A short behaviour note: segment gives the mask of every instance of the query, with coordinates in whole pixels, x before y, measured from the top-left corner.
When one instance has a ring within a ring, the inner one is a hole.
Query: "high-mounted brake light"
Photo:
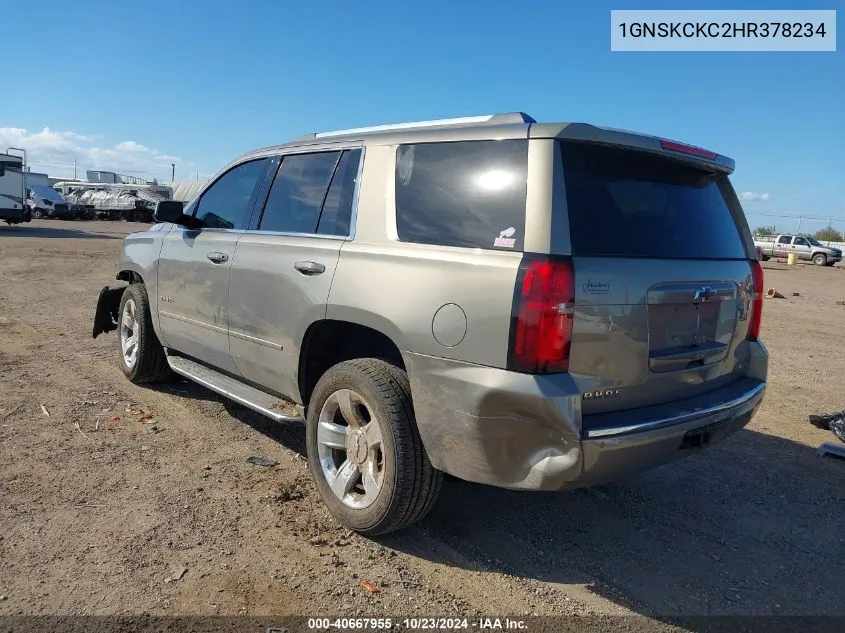
[[[696,147],[667,140],[660,140],[660,145],[662,149],[682,153],[693,155],[710,159],[716,159],[717,154],[714,152]]]
[[[574,271],[571,261],[565,258],[543,257],[526,255],[516,280],[508,359],[508,369],[529,373],[555,373],[568,371],[570,356],[574,311]]]
[[[763,270],[759,260],[750,260],[752,276],[752,296],[747,335],[747,339],[751,341],[758,341],[761,325],[764,294],[764,285]]]

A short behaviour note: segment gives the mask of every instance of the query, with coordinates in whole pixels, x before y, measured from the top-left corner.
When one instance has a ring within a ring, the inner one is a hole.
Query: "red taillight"
[[[660,145],[662,149],[693,155],[710,159],[715,159],[718,155],[713,152],[696,147],[683,144],[667,140],[661,140]]]
[[[756,341],[759,336],[761,324],[764,294],[764,283],[762,266],[758,260],[751,260],[752,284],[753,290],[747,335],[747,339],[751,341]]]
[[[568,371],[572,335],[574,304],[574,270],[570,260],[549,257],[525,256],[516,283],[510,339],[508,369],[530,373],[551,373]]]

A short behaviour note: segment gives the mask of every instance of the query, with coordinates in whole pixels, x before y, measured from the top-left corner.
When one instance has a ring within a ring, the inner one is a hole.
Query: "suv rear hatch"
[[[649,406],[692,397],[724,386],[742,377],[744,359],[741,343],[747,338],[753,281],[748,227],[724,166],[703,159],[703,149],[696,156],[682,154],[685,146],[670,143],[655,151],[569,140],[558,142],[558,157],[563,167],[569,245],[555,244],[565,232],[557,228],[552,248],[570,248],[575,271],[574,316],[569,370],[581,389],[585,429],[589,428],[589,415]]]

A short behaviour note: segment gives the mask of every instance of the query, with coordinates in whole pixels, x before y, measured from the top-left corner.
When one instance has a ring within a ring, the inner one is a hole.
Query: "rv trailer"
[[[23,173],[24,163],[23,157],[6,153],[0,155],[0,220],[4,220],[8,225],[31,221],[31,217],[27,211],[24,201],[24,177]]]

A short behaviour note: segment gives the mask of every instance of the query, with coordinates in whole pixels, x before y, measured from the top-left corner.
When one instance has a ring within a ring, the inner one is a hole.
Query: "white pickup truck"
[[[805,236],[796,236],[788,234],[782,234],[777,236],[755,237],[754,241],[759,257],[765,261],[773,257],[780,258],[786,258],[791,251],[796,253],[799,260],[807,261],[822,266],[831,266],[842,260],[842,250],[825,246],[813,237]]]

